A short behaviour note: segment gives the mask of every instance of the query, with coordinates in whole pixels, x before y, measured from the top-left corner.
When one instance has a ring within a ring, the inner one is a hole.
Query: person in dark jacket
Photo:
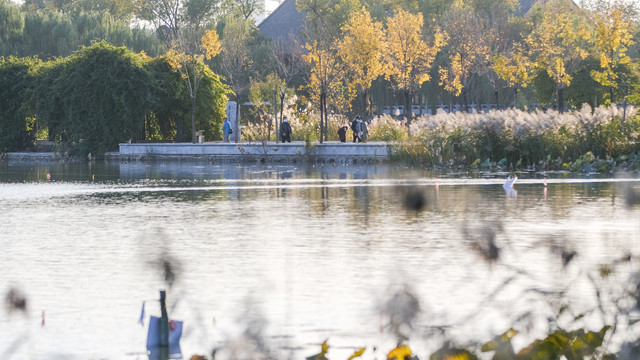
[[[360,116],[356,116],[356,118],[352,121],[351,125],[351,129],[353,133],[353,140],[354,144],[357,140],[359,140],[358,134],[358,130],[356,128],[360,119]]]
[[[286,117],[284,117],[280,129],[280,133],[281,141],[284,142],[291,142],[291,137],[292,129],[289,123],[288,122]]]
[[[346,142],[346,136],[347,130],[350,128],[347,126],[343,126],[337,132],[341,143],[342,142]]]
[[[360,127],[360,128],[362,135],[359,135],[361,143],[362,142],[367,142],[368,135],[369,133],[367,123],[366,121],[362,121]]]

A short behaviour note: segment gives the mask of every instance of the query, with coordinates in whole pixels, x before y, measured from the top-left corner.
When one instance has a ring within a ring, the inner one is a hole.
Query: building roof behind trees
[[[277,8],[258,25],[258,29],[266,36],[274,40],[285,41],[289,39],[293,36],[297,36],[302,30],[304,18],[304,14],[297,10],[296,0],[284,0]]]
[[[277,41],[287,41],[293,37],[297,37],[303,28],[304,14],[298,11],[296,4],[296,0],[284,0],[277,8],[257,26],[263,35]],[[550,0],[519,0],[520,4],[520,10],[515,13],[520,16],[529,12],[534,5],[542,5]],[[574,5],[576,3],[572,0],[568,0]]]

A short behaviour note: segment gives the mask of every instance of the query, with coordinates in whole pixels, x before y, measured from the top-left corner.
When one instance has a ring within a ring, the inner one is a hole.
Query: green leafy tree
[[[34,12],[20,11],[18,6],[10,4],[3,0],[0,4],[0,50],[0,56],[37,56],[43,59],[69,55],[83,46],[88,46],[95,41],[105,40],[112,44],[119,46],[124,45],[136,52],[144,51],[151,56],[156,56],[164,52],[164,44],[151,32],[146,29],[138,27],[131,27],[128,21],[119,19],[110,14],[109,10],[95,11],[81,11],[77,14],[64,13],[46,9]]]
[[[36,12],[39,10],[47,10],[55,12],[63,12],[61,13],[69,12],[73,8],[74,2],[65,0],[24,0],[23,7],[30,12]]]
[[[218,35],[215,30],[210,30],[206,31],[199,41],[194,41],[195,35],[183,29],[173,48],[168,52],[165,55],[174,70],[179,72],[184,80],[187,87],[191,104],[191,119],[192,141],[196,143],[196,104],[199,86],[206,66],[204,63],[205,58],[210,59],[216,56],[220,53],[220,43]]]
[[[75,14],[80,14],[83,12],[96,12],[100,13],[107,12],[117,20],[125,22],[130,22],[135,14],[136,8],[137,0],[77,0],[77,4],[75,10]]]
[[[455,0],[423,0],[419,2],[419,10],[423,15],[426,24],[432,25],[439,22],[442,17],[449,9]]]
[[[253,15],[262,13],[264,10],[264,2],[259,0],[223,0],[221,5],[224,13],[232,16],[233,17],[240,18],[246,21]]]
[[[153,77],[144,67],[145,57],[135,54],[122,47],[115,47],[103,41],[82,49],[66,59],[54,62],[43,71],[36,93],[40,103],[37,115],[48,124],[50,139],[64,141],[71,153],[81,155],[91,154],[96,157],[101,157],[105,152],[117,149],[117,144],[133,138],[143,130],[145,117],[149,112],[152,102]]]
[[[204,27],[215,22],[215,18],[221,13],[221,4],[216,0],[215,1],[209,0],[187,0],[184,4],[184,13],[186,20],[191,26],[197,30],[199,30]]]
[[[400,10],[404,10],[409,12],[414,13],[418,12],[420,5],[426,1],[412,0],[363,0],[363,5],[372,13],[379,11],[383,11],[385,18],[387,14],[396,12]]]
[[[190,97],[186,82],[181,73],[172,67],[166,56],[149,59],[145,67],[153,75],[154,85],[152,89],[152,104],[150,110],[145,119],[145,128],[144,139],[182,142],[192,140],[187,129],[191,128],[190,118],[191,110],[191,104]],[[207,66],[203,66],[196,99],[195,118],[195,127],[200,130],[204,130],[204,134],[207,139],[221,140],[221,127],[226,107],[228,87],[222,83],[221,78]]]
[[[574,71],[571,85],[566,88],[565,93],[566,102],[578,109],[585,103],[590,104],[594,107],[602,103],[606,93],[607,95],[606,87],[594,80],[591,74],[596,70],[599,69],[599,61],[593,57],[589,57]]]
[[[4,152],[30,149],[35,145],[36,133],[38,129],[34,114],[33,99],[33,91],[35,83],[35,73],[41,61],[33,58],[0,58],[0,153]]]
[[[74,46],[78,44],[78,38],[70,18],[61,13],[48,11],[46,12],[39,12],[26,16],[23,38],[23,45],[24,49],[28,49],[29,54],[35,56],[45,59],[57,56],[66,56],[70,55],[72,51],[77,50]]]
[[[202,76],[198,90],[198,94],[196,104],[196,129],[204,130],[206,137],[215,140],[222,140],[222,135],[221,130],[223,117],[225,116],[226,104],[228,100],[227,96],[229,89],[222,81],[219,75],[213,72],[209,67],[205,65],[202,70]]]
[[[149,60],[145,66],[152,75],[154,80],[154,85],[152,88],[152,102],[150,113],[145,116],[145,126],[144,139],[157,140],[169,140],[178,142],[189,141],[188,133],[186,130],[190,125],[186,119],[189,119],[189,113],[191,109],[190,102],[183,101],[188,98],[185,82],[180,73],[174,70],[166,57],[157,57]],[[204,112],[197,111],[197,114],[203,114]]]
[[[358,0],[296,0],[297,9],[305,14],[305,24],[307,32],[318,33],[320,30],[316,27],[324,27],[323,31],[329,36],[335,39],[339,38],[341,28],[348,20],[351,16],[351,14],[360,10],[363,4]],[[307,43],[311,40],[307,38]]]
[[[18,7],[6,1],[0,1],[0,55],[12,55],[17,56],[22,43],[22,36],[24,28],[24,15],[20,12]]]
[[[182,8],[180,0],[140,0],[138,11],[138,17],[144,20],[151,21],[154,25],[158,32],[163,38],[168,39],[177,37],[180,29],[182,26],[182,16],[181,12]]]

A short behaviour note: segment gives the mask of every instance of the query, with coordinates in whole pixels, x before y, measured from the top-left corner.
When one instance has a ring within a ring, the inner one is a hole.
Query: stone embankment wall
[[[188,143],[172,144],[168,143],[154,144],[144,143],[120,144],[119,152],[106,154],[107,160],[134,161],[173,160],[206,160],[212,162],[233,162],[250,163],[254,162],[287,163],[311,162],[316,163],[348,163],[361,164],[383,162],[387,162],[392,150],[389,144],[382,142],[358,143],[346,143],[332,142],[308,145],[302,142],[276,144],[272,143],[210,143],[192,144]]]
[[[350,164],[366,164],[387,162],[393,150],[390,144],[383,142],[357,143],[348,143],[330,142],[322,144],[317,143],[309,145],[302,142],[295,142],[283,144],[267,143],[202,143],[198,144],[186,143],[124,143],[119,145],[119,152],[105,153],[105,161],[163,161],[167,160],[186,161],[206,161],[216,163],[305,163]],[[0,161],[16,162],[83,161],[86,159],[72,158],[57,152],[16,152],[0,154]]]
[[[64,160],[65,158],[64,156],[54,152],[14,152],[8,153],[0,154],[0,160],[9,161],[43,161],[60,160]]]

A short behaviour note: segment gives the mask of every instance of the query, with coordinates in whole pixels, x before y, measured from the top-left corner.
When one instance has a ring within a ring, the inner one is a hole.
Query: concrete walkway
[[[391,146],[385,142],[352,143],[326,142],[322,144],[315,143],[308,147],[303,142],[281,143],[270,142],[266,144],[254,142],[233,143],[209,142],[196,144],[190,143],[125,143],[119,144],[119,152],[106,154],[109,159],[134,160],[180,158],[200,158],[212,160],[251,161],[305,161],[309,160],[318,161],[358,162],[387,161],[391,152]]]

